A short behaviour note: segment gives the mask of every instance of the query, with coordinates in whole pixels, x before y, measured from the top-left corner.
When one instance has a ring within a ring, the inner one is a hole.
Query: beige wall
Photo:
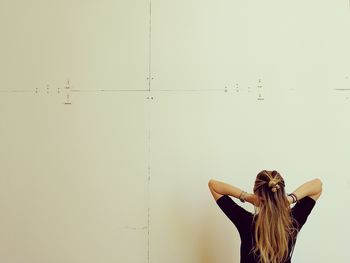
[[[347,197],[350,191],[349,169],[350,143],[350,89],[350,70],[349,2],[345,1],[233,1],[153,0],[150,7],[150,1],[90,1],[74,0],[48,1],[40,0],[26,1],[0,0],[0,263],[94,263],[98,262],[143,263],[219,263],[239,262],[239,233],[216,205],[207,186],[208,179],[214,178],[228,182],[248,191],[252,190],[255,175],[262,169],[276,169],[285,177],[288,193],[307,180],[318,177],[323,180],[323,193],[299,237],[293,258],[295,262],[346,262],[350,260],[348,252],[349,220]],[[248,210],[254,211],[247,203],[242,205]]]

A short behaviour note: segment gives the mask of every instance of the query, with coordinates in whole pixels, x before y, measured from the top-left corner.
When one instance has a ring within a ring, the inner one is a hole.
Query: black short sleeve
[[[220,208],[230,220],[231,220],[238,230],[241,236],[245,234],[245,231],[249,230],[253,215],[242,207],[237,204],[228,195],[224,195],[217,199],[216,202]]]
[[[297,226],[299,230],[300,232],[300,230],[305,223],[314,206],[315,206],[316,201],[310,197],[308,196],[306,196],[300,200],[295,205],[291,210],[293,218],[295,218],[299,225]]]

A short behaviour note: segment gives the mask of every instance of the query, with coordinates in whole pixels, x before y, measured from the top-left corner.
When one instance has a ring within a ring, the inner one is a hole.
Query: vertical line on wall
[[[148,67],[149,65],[148,80],[148,88],[150,92],[151,89],[151,12],[152,14],[151,9],[151,0],[150,0],[149,5],[149,63]]]
[[[150,263],[150,178],[150,171],[151,145],[151,110],[152,104],[148,103],[148,180],[147,184],[148,190],[148,209],[147,236],[147,246],[148,244],[147,253],[147,262]],[[149,66],[148,79],[148,83],[149,91],[151,91],[151,0],[149,2]]]

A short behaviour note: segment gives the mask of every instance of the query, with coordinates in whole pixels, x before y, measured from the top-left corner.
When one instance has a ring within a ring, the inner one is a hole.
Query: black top
[[[221,209],[237,228],[241,239],[240,256],[240,263],[259,263],[256,258],[254,260],[254,253],[250,251],[255,243],[254,235],[253,220],[253,214],[240,206],[227,195],[222,195],[216,202]],[[299,225],[298,225],[293,222],[294,227],[296,227],[299,232],[306,221],[308,216],[313,208],[316,202],[315,200],[308,196],[307,196],[297,202],[291,210],[291,214],[293,218],[297,221]],[[291,256],[294,248],[295,240],[289,242],[289,249],[290,255],[288,260],[283,263],[291,263]]]

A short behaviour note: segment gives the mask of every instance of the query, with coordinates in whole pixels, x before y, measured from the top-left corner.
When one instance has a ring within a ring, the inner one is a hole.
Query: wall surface
[[[286,191],[290,192],[303,183],[317,177],[323,181],[323,193],[299,235],[293,257],[294,261],[311,263],[350,262],[348,238],[350,234],[348,200],[350,189],[349,169],[350,159],[350,6],[347,0],[271,1],[126,0],[72,0],[49,1],[0,0],[0,262],[17,263],[239,263],[240,240],[237,230],[216,205],[207,184],[212,177],[251,192],[256,175],[261,169],[278,170],[286,180]],[[253,207],[246,203],[240,205],[253,212]]]

